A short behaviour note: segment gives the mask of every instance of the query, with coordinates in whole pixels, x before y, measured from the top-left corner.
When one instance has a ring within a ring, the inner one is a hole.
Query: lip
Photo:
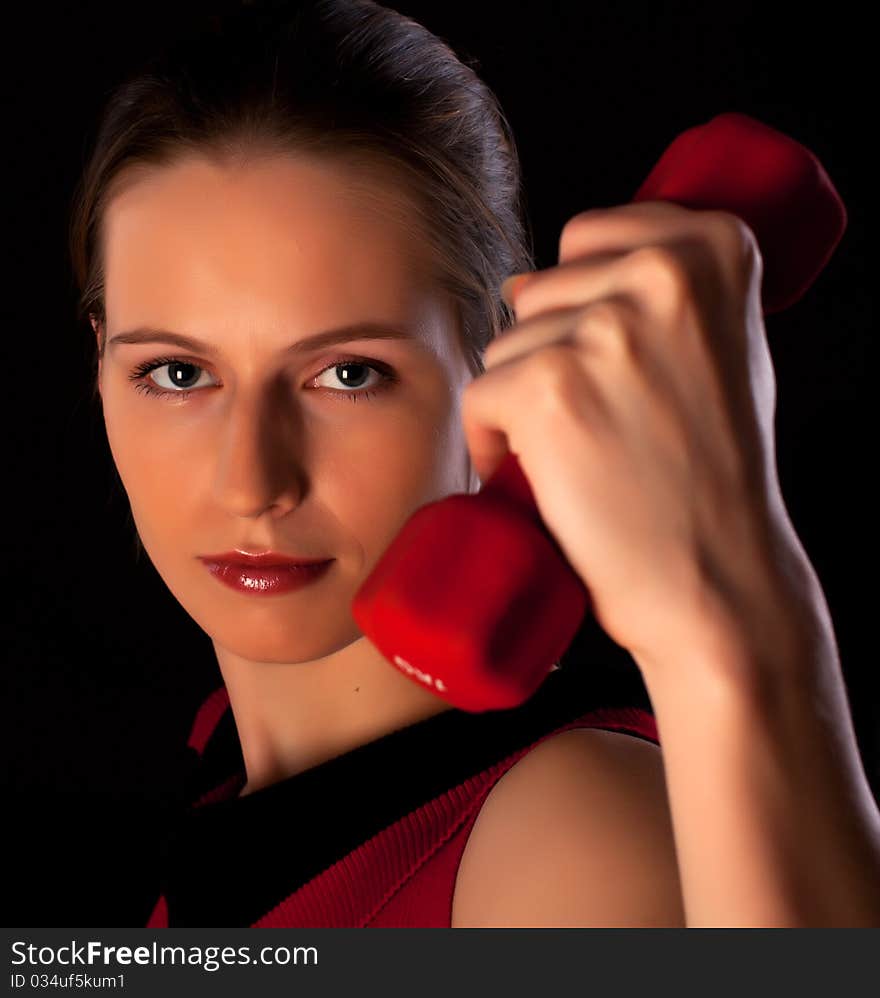
[[[263,567],[252,564],[243,564],[230,561],[216,560],[211,556],[201,558],[209,572],[222,583],[236,591],[255,596],[268,596],[286,593],[300,589],[320,579],[335,559],[306,562],[301,561],[284,564],[270,564]]]
[[[262,552],[250,552],[240,549],[235,549],[217,554],[200,556],[201,560],[213,563],[222,563],[260,568],[275,567],[309,566],[325,563],[333,559],[319,558],[298,558],[269,550]]]

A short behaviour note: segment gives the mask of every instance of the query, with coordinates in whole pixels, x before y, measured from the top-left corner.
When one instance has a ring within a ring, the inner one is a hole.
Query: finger
[[[542,348],[488,370],[470,382],[463,391],[461,411],[462,423],[473,465],[482,483],[487,482],[509,452],[519,455],[525,450],[535,451],[534,435],[550,432],[547,413],[559,413],[558,399],[563,395],[571,401],[569,407],[578,411],[588,422],[597,426],[608,417],[608,409],[587,370],[580,363],[576,351],[563,340],[557,340]]]
[[[577,357],[610,358],[644,362],[651,356],[654,367],[662,350],[661,344],[639,343],[639,329],[646,324],[646,313],[633,298],[626,295],[613,295],[587,304],[541,312],[531,319],[516,323],[488,345],[483,355],[483,363],[486,371],[557,343],[565,343],[578,348]]]
[[[584,267],[589,264],[595,266],[617,259],[624,254],[618,252],[598,253],[593,257],[587,260],[574,260],[545,269],[513,274],[506,278],[500,287],[500,295],[512,310],[516,312],[519,318],[524,318],[528,317],[521,308],[520,301],[524,287],[535,282],[546,284],[548,279],[561,272],[569,273],[576,272],[579,267]]]
[[[560,235],[558,259],[560,263],[598,253],[620,253],[629,251],[642,243],[660,241],[679,232],[691,231],[698,222],[697,217],[701,212],[669,201],[654,200],[630,203],[609,208],[592,208],[574,215],[565,224]]]
[[[502,284],[501,293],[518,317],[525,318],[544,307],[548,298],[552,296],[562,275],[573,273],[571,268],[586,263],[599,264],[623,258],[642,247],[660,246],[705,234],[711,218],[719,213],[687,208],[672,202],[650,201],[605,208],[590,209],[572,217],[563,228],[560,238],[559,264],[549,268],[512,275]]]
[[[696,235],[685,236],[680,235],[674,244],[667,238],[664,242],[644,243],[627,253],[574,260],[545,271],[532,273],[526,282],[516,287],[514,307],[518,321],[528,319],[542,312],[567,306],[586,305],[604,298],[628,297],[648,315],[664,321],[674,319],[691,293],[689,272],[684,259],[696,259],[701,273],[705,268]]]
[[[530,319],[514,324],[489,343],[483,355],[483,363],[486,371],[551,343],[569,338],[573,328],[583,310],[582,306],[560,308],[543,312]]]
[[[461,421],[472,463],[482,485],[486,483],[510,451],[518,454],[517,446],[510,440],[513,434],[508,413],[509,400],[514,382],[520,383],[508,367],[500,370],[486,371],[468,383],[462,393],[461,408]]]

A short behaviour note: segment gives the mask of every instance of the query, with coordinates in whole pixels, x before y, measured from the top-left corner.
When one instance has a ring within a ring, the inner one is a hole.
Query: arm
[[[763,262],[755,234],[735,215],[655,202],[585,212],[570,219],[561,233],[559,266],[534,274],[514,288],[517,326],[492,343],[485,354],[486,374],[467,387],[466,430],[481,480],[491,474],[505,436],[529,480],[542,519],[589,592],[591,610],[609,638],[636,658],[654,707],[660,736],[688,926],[880,925],[880,818],[858,754],[827,605],[786,510],[777,473],[774,426],[776,382],[762,317]],[[524,408],[521,398],[534,394],[536,405]]]
[[[810,596],[801,604],[799,617],[777,612],[707,643],[671,660],[639,661],[655,712],[662,749],[630,736],[590,729],[566,732],[544,741],[507,772],[490,793],[473,828],[460,866],[453,907],[453,927],[525,926],[880,927],[880,816],[860,761],[829,617],[816,577],[805,560]]]
[[[705,643],[672,661],[640,662],[655,713],[664,760],[688,926],[880,927],[880,816],[859,757],[830,617],[815,573],[802,553],[797,591],[805,594],[794,613],[783,611],[718,633],[710,648]]]

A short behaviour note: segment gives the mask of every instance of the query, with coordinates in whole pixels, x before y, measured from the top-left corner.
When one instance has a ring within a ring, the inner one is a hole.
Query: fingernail
[[[508,276],[502,284],[500,288],[500,295],[510,308],[515,308],[515,297],[519,289],[522,285],[529,277],[529,273],[519,273]]]

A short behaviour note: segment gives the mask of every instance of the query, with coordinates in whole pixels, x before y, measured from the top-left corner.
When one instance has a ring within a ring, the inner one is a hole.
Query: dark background
[[[210,642],[179,606],[147,559],[135,562],[127,508],[115,485],[100,409],[91,401],[93,335],[74,321],[75,292],[66,253],[67,215],[73,186],[87,156],[99,108],[120,76],[200,13],[218,9],[210,3],[77,3],[7,13],[3,84],[5,151],[3,326],[10,355],[4,380],[6,637],[3,676],[5,825],[9,840],[3,892],[5,926],[143,926],[156,895],[156,842],[181,797],[185,742],[194,710],[220,679]],[[560,228],[578,210],[626,203],[674,136],[728,109],[749,114],[797,139],[818,156],[849,209],[849,228],[825,271],[798,305],[766,320],[778,385],[777,435],[780,476],[791,516],[822,582],[833,616],[862,756],[876,797],[880,795],[876,654],[867,599],[867,559],[869,454],[876,453],[869,410],[874,376],[867,357],[876,282],[868,213],[873,206],[874,164],[866,152],[876,108],[868,102],[868,33],[852,5],[801,6],[760,3],[545,3],[535,5],[450,0],[393,4],[478,61],[478,71],[498,93],[519,141],[539,268],[555,265]]]

